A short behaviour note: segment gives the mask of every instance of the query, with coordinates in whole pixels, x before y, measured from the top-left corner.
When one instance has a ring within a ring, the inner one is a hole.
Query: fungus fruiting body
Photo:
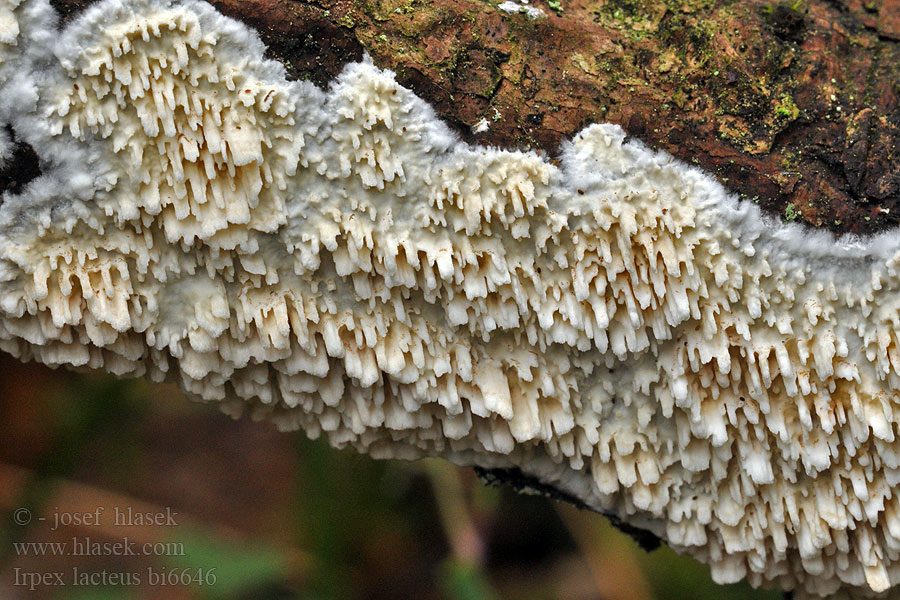
[[[0,98],[0,118],[41,155],[44,174],[0,204],[0,348],[26,360],[178,382],[192,397],[259,418],[380,457],[441,456],[463,465],[516,469],[593,507],[650,531],[711,566],[716,580],[778,585],[803,597],[884,595],[900,578],[900,499],[891,492],[900,480],[900,237],[890,233],[866,240],[841,238],[771,221],[752,204],[738,202],[708,175],[627,139],[618,126],[593,124],[564,146],[558,167],[535,154],[467,146],[456,139],[426,104],[369,61],[349,65],[326,92],[307,82],[289,82],[252,31],[197,0],[101,0],[58,35],[46,0],[0,0]]]

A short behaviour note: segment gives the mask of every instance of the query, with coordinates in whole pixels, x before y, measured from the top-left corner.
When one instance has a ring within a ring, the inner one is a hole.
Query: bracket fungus
[[[714,579],[793,588],[799,597],[885,597],[900,580],[900,498],[891,491],[900,481],[900,237],[892,232],[862,241],[774,222],[749,203],[740,203],[708,175],[628,139],[617,125],[591,125],[563,147],[558,167],[535,154],[469,146],[457,140],[426,103],[367,60],[349,65],[327,90],[285,79],[283,66],[267,59],[255,33],[197,0],[102,0],[58,32],[47,0],[0,0],[0,120],[39,153],[44,173],[0,204],[0,348],[24,360],[177,382],[195,399],[218,402],[231,415],[248,414],[379,457],[441,456],[461,465],[517,469],[592,508],[654,533],[676,549],[711,564]]]

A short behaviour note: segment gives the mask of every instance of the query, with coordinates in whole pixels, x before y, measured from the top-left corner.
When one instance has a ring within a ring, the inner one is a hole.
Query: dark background
[[[269,424],[228,418],[211,406],[189,402],[174,386],[57,371],[0,357],[0,599],[120,600],[141,598],[186,600],[349,599],[443,599],[740,600],[781,598],[777,593],[751,590],[747,585],[715,586],[707,568],[664,547],[648,554],[600,517],[541,497],[518,495],[511,490],[485,487],[473,473],[436,460],[414,462],[378,461],[294,434],[279,433]],[[174,512],[176,525],[114,526],[114,510],[145,513]],[[55,520],[93,513],[103,507],[99,523],[55,527]],[[114,544],[127,540],[133,545],[151,544],[151,556],[126,556]],[[56,555],[45,545],[43,557],[31,542],[68,544]],[[79,541],[90,556],[71,556],[73,538]],[[55,584],[57,572],[66,585],[27,585],[42,577]],[[73,585],[79,576],[112,585]],[[23,508],[32,514],[29,525],[16,524]],[[151,574],[174,581],[173,585],[150,581]],[[115,576],[136,584],[116,585]],[[184,577],[201,583],[179,584]]]

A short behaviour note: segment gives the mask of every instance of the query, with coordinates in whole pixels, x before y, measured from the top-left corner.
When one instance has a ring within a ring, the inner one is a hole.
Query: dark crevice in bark
[[[86,8],[99,0],[49,0],[50,5],[54,8],[59,16],[61,25],[63,26],[76,17]]]
[[[6,130],[14,146],[12,156],[6,161],[0,161],[0,193],[6,192],[19,193],[28,183],[41,175],[40,160],[31,146],[16,139],[15,134],[10,126],[6,126]]]
[[[767,24],[775,35],[784,40],[794,42],[801,42],[808,24],[803,14],[798,10],[788,3],[780,3],[772,7],[765,7],[761,12]]]

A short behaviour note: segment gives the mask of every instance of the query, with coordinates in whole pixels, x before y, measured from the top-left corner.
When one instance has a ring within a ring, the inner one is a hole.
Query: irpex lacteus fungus
[[[891,491],[900,481],[900,238],[895,232],[860,241],[773,222],[751,204],[740,203],[708,175],[627,139],[616,125],[591,125],[564,147],[557,167],[536,154],[467,146],[456,139],[426,104],[368,61],[349,65],[326,92],[306,82],[287,82],[282,65],[263,59],[264,48],[254,32],[196,0],[101,0],[59,34],[47,0],[0,0],[0,120],[41,155],[43,174],[0,205],[0,348],[22,359],[177,382],[195,399],[219,403],[230,415],[245,413],[382,458],[440,456],[462,465],[515,469],[589,506],[658,535],[676,549],[710,564],[715,579],[795,589],[798,597],[885,597],[900,578],[900,497]],[[7,135],[0,142],[2,157],[13,151]]]

